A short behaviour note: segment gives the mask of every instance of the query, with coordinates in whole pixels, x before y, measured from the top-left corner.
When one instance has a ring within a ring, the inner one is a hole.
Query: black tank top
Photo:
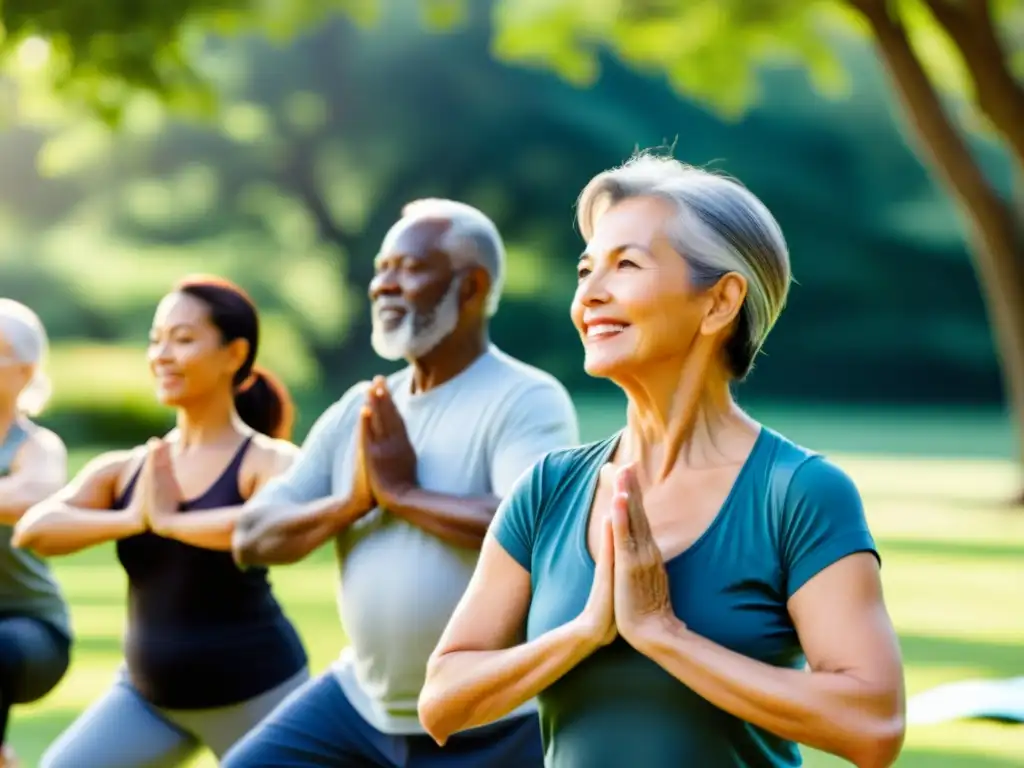
[[[128,576],[128,619],[124,650],[131,681],[150,703],[170,709],[196,709],[220,707],[244,701],[277,686],[304,669],[308,660],[299,636],[272,595],[266,568],[238,569],[229,553],[199,548],[148,532],[117,541],[117,556]],[[244,442],[224,472],[204,494],[181,505],[179,514],[200,514],[205,510],[244,504],[239,488],[239,470],[252,438]],[[114,505],[117,510],[129,505],[141,470],[140,466]]]

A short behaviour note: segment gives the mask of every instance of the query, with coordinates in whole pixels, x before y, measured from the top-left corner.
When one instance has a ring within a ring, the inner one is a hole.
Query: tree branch
[[[998,35],[988,0],[972,0],[968,2],[951,2],[947,0],[924,0],[935,19],[959,50],[973,82],[978,107],[1007,142],[1018,165],[1024,170],[1024,89],[1008,68],[1006,51]]]
[[[340,228],[335,221],[320,190],[315,171],[315,150],[319,143],[311,139],[297,139],[292,142],[294,149],[290,154],[289,161],[283,170],[282,177],[283,186],[291,191],[302,200],[316,224],[318,236],[324,241],[332,243],[343,249],[347,258],[351,258],[352,252],[359,239]]]
[[[912,47],[901,21],[892,15],[885,0],[849,0],[862,13],[872,28],[876,45],[889,73],[919,143],[943,181],[965,207],[978,218],[982,228],[989,231],[1005,233],[1012,230],[1013,224],[1009,210],[989,183],[976,163],[964,139],[946,112],[936,91]]]
[[[886,0],[847,0],[865,17],[873,31],[876,46],[884,62],[918,142],[933,169],[967,214],[975,244],[976,267],[987,299],[986,304],[1002,363],[1003,374],[1012,414],[1020,435],[1024,435],[1024,275],[1024,260],[1021,256],[1021,244],[1012,209],[991,186],[973,157],[963,137],[943,107],[937,92],[912,48],[903,24]]]

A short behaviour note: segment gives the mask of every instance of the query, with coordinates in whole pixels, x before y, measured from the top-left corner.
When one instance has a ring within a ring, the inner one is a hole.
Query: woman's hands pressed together
[[[647,627],[675,619],[670,600],[668,580],[662,555],[652,533],[642,501],[642,493],[637,480],[635,466],[628,465],[616,471],[615,490],[611,513],[614,544],[615,576],[615,618],[619,633],[632,645],[636,646],[643,632]]]
[[[154,438],[147,442],[147,454],[139,482],[139,492],[134,495],[141,503],[141,511],[145,525],[155,533],[160,534],[165,530],[171,518],[178,513],[182,495],[181,490],[174,473],[169,444],[165,440]]]
[[[596,556],[595,576],[589,599],[581,617],[587,630],[599,647],[611,642],[619,635],[636,648],[647,630],[667,622],[678,622],[671,605],[667,575],[660,550],[653,536],[642,502],[642,495],[633,464],[615,470],[613,499],[610,512],[601,522],[600,548]]]
[[[614,544],[611,517],[602,520],[600,545],[595,562],[595,576],[589,597],[581,617],[587,637],[591,639],[595,647],[599,648],[609,644],[615,639],[618,633],[616,626],[614,604],[615,592],[614,569]]]

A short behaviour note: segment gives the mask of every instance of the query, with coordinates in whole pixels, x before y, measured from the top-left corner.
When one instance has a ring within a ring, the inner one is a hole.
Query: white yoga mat
[[[908,702],[908,723],[912,725],[928,725],[960,719],[988,719],[1024,723],[1024,676],[1003,680],[972,680],[942,685],[912,697]]]

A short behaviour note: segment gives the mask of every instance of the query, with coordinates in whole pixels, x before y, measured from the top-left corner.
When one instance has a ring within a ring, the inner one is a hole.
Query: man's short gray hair
[[[12,299],[0,298],[0,331],[10,348],[14,361],[35,365],[33,378],[19,396],[18,403],[19,410],[29,416],[34,416],[41,412],[48,401],[51,393],[51,385],[48,377],[43,369],[48,351],[48,339],[44,326],[36,313],[26,306]]]
[[[482,267],[490,276],[490,286],[486,302],[486,314],[491,317],[496,313],[500,300],[505,277],[505,250],[502,238],[494,222],[479,209],[458,201],[436,198],[427,198],[408,203],[402,210],[402,220],[431,219],[444,219],[450,221],[450,226],[443,236],[439,247],[451,258],[453,268],[457,269],[472,266]]]
[[[697,288],[709,287],[730,271],[741,275],[747,280],[747,293],[734,334],[726,346],[727,361],[733,376],[741,380],[749,373],[757,354],[784,307],[791,279],[791,272],[787,244],[776,219],[759,199],[737,180],[684,164],[674,158],[639,152],[622,166],[598,174],[583,189],[577,204],[577,222],[583,238],[589,242],[599,218],[611,207],[626,198],[648,197],[666,200],[674,206],[676,213],[666,232],[673,248],[688,262]]]

